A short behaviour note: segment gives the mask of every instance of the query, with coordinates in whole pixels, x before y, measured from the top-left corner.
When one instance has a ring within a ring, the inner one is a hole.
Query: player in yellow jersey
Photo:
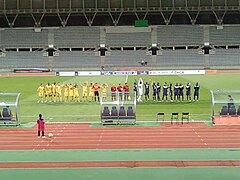
[[[53,102],[56,102],[56,82],[55,82],[50,86],[52,86],[52,90],[51,97]]]
[[[69,86],[70,85],[66,84],[64,86],[64,100],[66,103],[69,99]]]
[[[55,87],[56,93],[56,100],[57,102],[61,102],[62,100],[62,85],[61,87],[60,83],[57,83]]]
[[[82,97],[83,101],[87,101],[88,94],[87,93],[88,89],[87,91],[88,87],[87,83],[85,83],[81,85],[82,89]]]
[[[44,90],[45,88],[45,98],[46,98],[45,102],[49,101],[50,102],[51,102],[52,88],[52,87],[49,82],[45,87]]]
[[[38,94],[38,101],[36,102],[40,103],[39,102],[43,103],[44,99],[44,88],[43,84],[40,84],[40,85],[37,90]]]
[[[73,86],[73,95],[74,101],[79,102],[80,100],[79,96],[79,92],[78,85],[75,83]]]
[[[70,83],[69,86],[69,101],[73,101],[74,92],[73,91],[73,86],[74,88],[73,84]]]
[[[89,90],[89,94],[88,97],[89,101],[93,101],[94,99],[94,92],[93,83],[90,83],[88,86]]]
[[[107,96],[107,91],[108,85],[106,84],[102,84],[101,87],[102,93],[102,97],[104,101],[106,100]]]

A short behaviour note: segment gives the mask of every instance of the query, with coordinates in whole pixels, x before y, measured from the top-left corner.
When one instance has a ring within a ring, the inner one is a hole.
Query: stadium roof
[[[38,26],[42,27],[61,26],[103,26],[126,25],[133,25],[135,20],[148,20],[150,25],[188,24],[240,24],[239,10],[240,10],[240,0],[0,0],[0,27],[29,27]]]

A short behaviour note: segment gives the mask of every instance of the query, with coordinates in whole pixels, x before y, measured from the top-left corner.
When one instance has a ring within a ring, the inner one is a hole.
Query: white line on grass
[[[128,76],[127,74],[125,81],[126,84],[128,81]]]

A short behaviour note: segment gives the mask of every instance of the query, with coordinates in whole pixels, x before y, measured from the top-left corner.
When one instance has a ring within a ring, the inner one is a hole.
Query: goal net
[[[220,124],[224,125],[225,124],[240,124],[240,118],[239,120],[240,112],[240,106],[239,108],[240,102],[240,90],[211,90],[211,109],[212,119],[215,124]]]
[[[20,93],[0,93],[0,125],[20,125],[19,110],[19,99]]]

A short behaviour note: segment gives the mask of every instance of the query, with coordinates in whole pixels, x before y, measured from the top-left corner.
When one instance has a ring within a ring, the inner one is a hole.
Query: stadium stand
[[[157,65],[161,67],[182,67],[182,68],[191,66],[192,67],[204,67],[204,65],[203,56],[199,54],[197,50],[164,50],[166,51],[162,51],[162,55],[158,56],[157,57]]]
[[[43,56],[43,52],[31,52],[27,51],[29,52],[8,52],[6,53],[6,57],[0,57],[1,62],[0,64],[0,68],[16,68],[14,67],[23,68],[33,68],[31,67],[38,68],[45,68],[49,67],[48,60],[48,58]]]
[[[54,29],[53,34],[54,32],[54,44],[58,47],[95,47],[99,45],[100,43],[100,28],[98,27],[64,27],[66,28]]]
[[[60,53],[59,51],[59,56],[55,57],[54,58],[53,64],[55,68],[74,68],[78,67],[83,68],[100,68],[101,65],[99,56],[96,56],[96,53],[99,53],[95,51],[61,51]]]
[[[233,68],[239,68],[240,64],[240,54],[239,49],[240,43],[239,36],[240,26],[236,25],[228,26],[221,26],[222,28],[215,26],[183,25],[179,25],[161,26],[148,26],[147,30],[137,29],[131,26],[109,28],[96,26],[92,27],[85,26],[81,27],[65,27],[43,28],[37,33],[34,28],[1,29],[0,34],[0,55],[1,63],[0,68],[41,68],[86,68],[90,69],[103,67],[141,67],[140,62],[143,60],[147,62],[147,67],[156,69],[169,68],[176,68],[180,69],[187,68],[216,68],[220,69]],[[53,45],[57,55],[53,55],[50,61],[46,54],[49,45]],[[211,52],[205,57],[202,49],[206,40],[211,46]],[[106,55],[103,59],[100,56],[99,48],[100,44],[106,45]],[[156,44],[159,49],[155,57],[152,56],[150,51],[152,44]],[[131,27],[129,32],[127,32],[128,27]]]
[[[116,67],[114,66],[125,67],[136,67],[140,65],[141,60],[144,60],[148,62],[151,62],[151,56],[147,56],[146,54],[146,50],[142,50],[134,51],[132,50],[128,51],[129,50],[124,51],[120,51],[114,50],[116,51],[111,51],[111,56],[106,56],[105,64],[106,64],[110,67]],[[150,64],[152,63],[147,63]]]
[[[210,55],[209,59],[209,63],[210,67],[230,67],[239,66],[240,62],[240,54],[239,49],[214,49],[215,52],[214,55]]]
[[[217,26],[214,26],[210,27],[210,33],[209,35],[211,44],[222,45],[235,45],[235,44],[239,45],[240,43],[240,33],[239,35],[240,30],[240,26],[225,26],[222,28],[217,28]]]
[[[1,35],[0,43],[2,47],[11,47],[9,48],[18,47],[44,47],[48,46],[48,30],[43,30],[39,33],[34,32],[34,29],[31,29],[26,28],[22,29],[8,29],[2,30],[0,31]]]
[[[116,47],[123,46],[147,46],[151,45],[151,33],[145,32],[137,32],[133,33],[112,33],[106,34],[106,44],[110,46],[118,46]]]
[[[163,46],[167,46],[184,45],[202,45],[204,44],[203,39],[203,27],[197,26],[184,25],[180,25],[176,28],[173,27],[175,26],[159,26],[157,29],[157,42]]]

